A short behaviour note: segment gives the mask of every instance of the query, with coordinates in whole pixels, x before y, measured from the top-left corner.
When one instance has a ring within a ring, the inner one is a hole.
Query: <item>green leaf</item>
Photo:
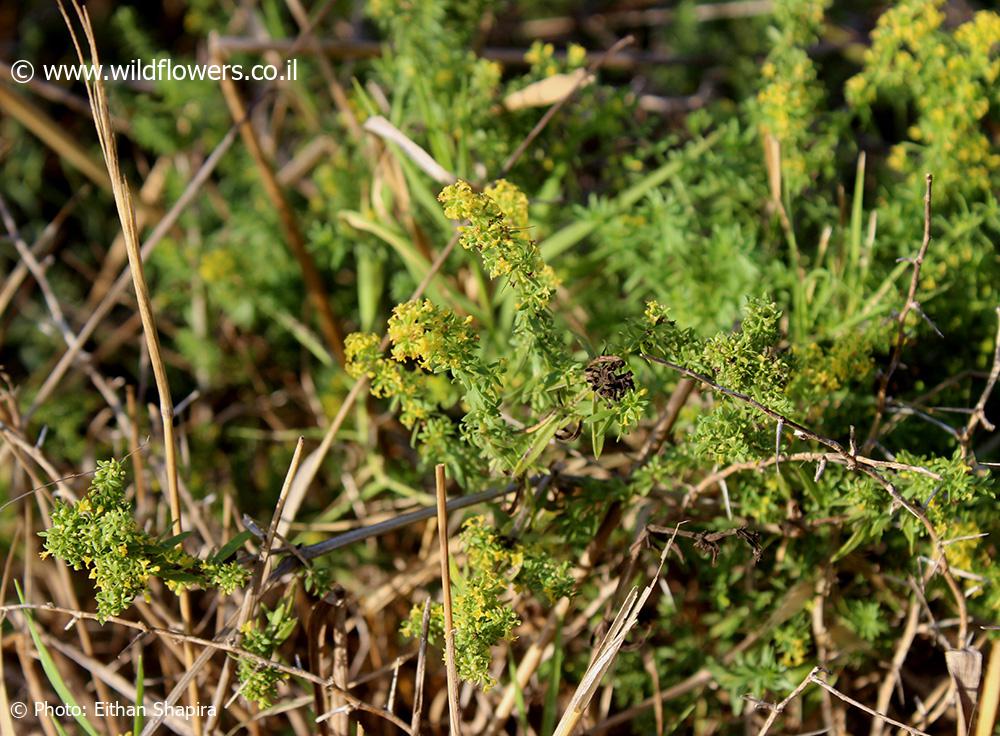
[[[552,660],[550,664],[551,668],[549,686],[546,693],[541,730],[542,736],[551,736],[554,730],[558,713],[558,700],[564,654],[562,644],[562,620],[560,619],[557,623]]]
[[[212,562],[220,563],[226,560],[239,549],[250,539],[253,538],[253,534],[248,530],[244,530],[235,536],[220,549],[211,559]]]
[[[164,539],[159,543],[168,548],[172,548],[180,544],[192,534],[189,530]]]
[[[518,462],[513,471],[513,475],[517,476],[524,472],[542,453],[555,435],[567,422],[558,414],[552,414],[534,433],[534,437],[528,449]]]
[[[609,214],[615,214],[628,210],[651,191],[679,173],[688,163],[690,158],[696,158],[711,148],[719,137],[720,132],[716,131],[689,146],[678,156],[665,163],[619,195],[608,210]],[[593,232],[602,223],[602,219],[590,218],[575,221],[545,239],[540,246],[543,260],[550,262],[559,255],[573,247]]]
[[[591,432],[592,448],[595,460],[600,458],[603,449],[604,439],[605,441],[606,428],[603,423],[595,423],[591,425]]]

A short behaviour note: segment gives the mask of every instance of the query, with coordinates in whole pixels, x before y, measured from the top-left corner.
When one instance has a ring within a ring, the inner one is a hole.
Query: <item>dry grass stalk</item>
[[[553,732],[554,736],[569,736],[576,728],[602,680],[613,664],[628,634],[638,621],[638,617],[658,581],[668,554],[676,537],[676,527],[673,534],[667,542],[661,555],[658,568],[650,582],[640,595],[637,586],[630,592],[593,657],[560,721]]]
[[[362,135],[361,127],[351,106],[350,100],[334,73],[332,66],[324,55],[316,55],[316,59],[330,94],[350,135],[356,141],[361,139]],[[300,0],[286,0],[286,4],[299,27],[299,36],[286,57],[291,55],[303,45],[316,43],[315,28],[333,5],[331,0],[325,1],[310,19]]]
[[[77,191],[60,209],[52,220],[47,224],[31,246],[30,250],[35,259],[42,262],[51,250],[56,235],[64,222],[75,209],[81,198],[81,194],[90,190],[89,184]],[[28,264],[20,259],[7,276],[0,291],[0,316],[3,315],[29,272]]]
[[[68,134],[63,126],[57,123],[41,110],[25,98],[10,91],[8,87],[0,84],[0,108],[27,128],[71,166],[79,171],[89,180],[106,191],[111,191],[107,173],[100,163],[96,160],[76,141]]]
[[[396,144],[414,164],[439,183],[445,185],[453,183],[455,179],[454,175],[443,168],[430,154],[402,132],[383,116],[375,115],[365,121],[363,129],[389,142]]]
[[[569,597],[564,597],[553,608],[544,626],[522,657],[518,666],[514,682],[508,685],[500,702],[494,711],[489,734],[499,734],[513,710],[519,688],[522,692],[541,663],[545,649],[554,637],[559,624],[569,612],[571,603]],[[655,456],[666,440],[692,392],[694,381],[680,380],[672,393],[667,405],[654,430],[654,436],[641,450],[638,466],[643,465]],[[601,555],[608,536],[618,523],[621,515],[621,504],[615,502],[609,509],[594,540],[590,543],[573,574],[578,582],[588,576],[595,562]],[[668,689],[664,694],[663,700],[668,699],[673,689]],[[653,705],[653,700],[649,699],[640,710]],[[621,721],[626,723],[638,710]],[[700,678],[707,672],[703,670],[696,677]]]
[[[305,681],[318,684],[339,693],[347,702],[352,709],[367,712],[392,723],[409,735],[409,726],[397,717],[383,709],[373,706],[336,687],[331,679],[324,679],[303,668],[286,665],[275,659],[267,659],[221,639],[213,640],[168,629],[149,626],[139,622],[111,615],[106,621],[131,629],[163,638],[189,643],[205,648],[190,670],[185,672],[168,696],[163,699],[164,706],[161,714],[148,720],[142,736],[148,736],[158,728],[171,705],[175,704],[201,667],[217,652],[223,652],[249,660],[258,665],[271,667]],[[67,615],[80,620],[96,621],[99,617],[94,613],[47,604],[25,604],[0,605],[0,618],[11,612],[26,610],[43,611]],[[39,701],[45,701],[44,696],[39,696]]]
[[[129,285],[131,268],[126,268],[92,312],[78,333],[73,343],[61,357],[38,391],[25,415],[26,421],[49,398],[90,337],[117,302]],[[158,223],[142,245],[141,254],[143,259],[148,258],[156,247],[176,224],[181,215],[195,198],[235,139],[237,131],[235,125],[222,139],[189,182],[181,196]]]
[[[338,586],[333,616],[333,683],[342,690],[346,690],[348,686],[348,671],[349,667],[347,647],[346,616],[346,595]],[[349,714],[346,710],[334,716],[331,720],[331,724],[334,736],[349,736],[350,725]],[[342,697],[335,693],[331,697],[333,708],[343,707],[346,703]]]
[[[220,86],[233,120],[237,123],[244,143],[257,165],[266,194],[277,212],[286,241],[300,267],[308,295],[319,321],[319,325],[328,349],[342,366],[345,360],[342,335],[320,275],[314,260],[308,250],[298,221],[276,176],[273,168],[266,156],[256,131],[247,115],[247,109],[233,81],[224,75],[220,80]],[[224,62],[216,37],[212,36],[209,41],[210,53],[213,62],[221,66]]]
[[[263,543],[260,560],[254,571],[254,575],[248,592],[236,617],[234,629],[239,631],[245,623],[251,619],[262,594],[262,585],[270,565],[271,550],[275,539],[289,493],[300,467],[304,441],[303,437],[299,437],[285,477],[266,537]],[[220,706],[224,699],[231,680],[232,672],[231,662],[227,659],[220,674],[213,699],[216,715],[210,717],[208,723],[210,731],[222,710]]]
[[[173,403],[161,350],[150,296],[144,273],[136,217],[130,188],[120,165],[109,107],[102,80],[97,78],[85,81],[88,98],[91,104],[96,130],[109,177],[125,241],[133,284],[142,321],[144,335],[158,392],[164,439],[165,468],[173,534],[181,534],[181,511],[173,417]],[[88,11],[73,0],[73,7],[82,26],[92,63],[98,64],[100,60]],[[80,64],[86,64],[86,57],[64,6],[60,3],[59,7],[70,33]],[[191,630],[192,614],[188,594],[182,591],[180,595],[181,616],[186,632]],[[191,706],[198,704],[198,684],[192,679],[188,692]],[[190,643],[184,644],[185,664],[189,669],[193,665],[194,655]],[[196,736],[201,734],[201,717],[196,713],[193,723]]]
[[[978,692],[982,675],[982,654],[977,648],[968,647],[961,649],[952,649],[944,652],[948,670],[955,684],[956,724],[958,736],[966,736],[970,731],[978,705]]]
[[[448,517],[445,468],[444,464],[438,464],[435,468],[438,534],[440,543],[440,562],[443,597],[445,640],[450,735],[461,736],[461,717],[458,687],[458,677],[455,659],[454,628],[450,579],[450,559],[448,545]]]
[[[920,605],[914,596],[910,602],[905,625],[897,643],[890,669],[879,688],[876,709],[883,712],[887,711],[904,662],[915,637],[919,621]],[[874,719],[870,732],[870,736],[882,736],[886,723],[880,719]]]
[[[306,459],[289,496],[286,517],[281,523],[286,525],[292,522],[303,500],[308,489],[315,478],[341,427],[358,399],[368,386],[367,378],[362,377],[356,381],[344,399],[333,420],[325,432],[320,444]],[[453,250],[458,241],[457,230],[435,259],[427,272],[410,297],[410,301],[420,299]],[[388,345],[388,335],[382,341],[380,349],[384,350]],[[285,533],[288,526],[279,526],[279,533]]]

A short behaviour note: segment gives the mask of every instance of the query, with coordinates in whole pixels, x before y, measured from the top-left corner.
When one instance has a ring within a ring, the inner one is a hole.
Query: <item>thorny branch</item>
[[[877,438],[886,405],[888,387],[893,374],[900,364],[902,352],[906,340],[905,323],[910,311],[915,309],[923,316],[923,312],[915,298],[920,278],[921,269],[931,238],[932,175],[928,173],[925,177],[924,220],[924,229],[922,243],[917,255],[913,260],[913,270],[906,300],[897,317],[897,332],[888,368],[882,375],[877,393],[875,417],[863,447],[865,451],[869,450]]]
[[[956,648],[961,649],[964,645],[968,629],[968,616],[965,597],[949,567],[944,546],[933,525],[921,507],[910,502],[903,497],[892,483],[879,472],[884,466],[858,454],[852,440],[850,449],[845,449],[839,442],[818,434],[792,419],[748,396],[737,391],[721,386],[709,377],[667,360],[646,354],[641,354],[646,360],[663,365],[700,382],[719,392],[752,406],[771,418],[791,428],[797,437],[817,442],[829,448],[839,457],[849,470],[869,477],[885,489],[896,504],[902,507],[919,520],[924,527],[932,544],[938,555],[936,562],[940,565],[940,571],[954,598],[959,615],[959,625],[956,637]],[[906,470],[914,469],[907,465]]]
[[[669,534],[694,540],[694,547],[698,550],[709,554],[712,559],[712,565],[715,566],[720,548],[718,543],[722,540],[731,537],[737,537],[745,542],[750,547],[755,565],[760,560],[763,550],[760,544],[760,535],[745,525],[712,532],[706,531],[694,532],[651,524],[646,526],[646,532],[653,534]]]
[[[818,666],[813,668],[810,672],[788,696],[779,703],[770,704],[745,695],[746,699],[754,703],[755,707],[770,710],[769,716],[756,736],[766,736],[777,717],[783,712],[790,702],[803,693],[810,684],[816,684],[836,697],[876,718],[880,719],[893,725],[914,736],[930,736],[924,732],[902,723],[872,709],[842,693],[819,676],[820,672],[826,672],[822,667]]]
[[[972,410],[971,415],[966,426],[959,435],[959,440],[964,456],[969,455],[972,436],[978,426],[982,425],[986,430],[991,432],[995,430],[995,425],[989,421],[985,414],[985,408],[1000,375],[1000,307],[996,307],[996,311],[998,318],[998,327],[991,370],[982,394]]]

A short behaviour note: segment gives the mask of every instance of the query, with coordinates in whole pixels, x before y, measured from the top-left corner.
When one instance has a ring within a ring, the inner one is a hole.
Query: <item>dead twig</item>
[[[808,680],[813,683],[819,686],[834,696],[876,718],[881,719],[901,729],[914,736],[930,736],[922,731],[895,720],[864,705],[841,692],[820,678],[815,671],[809,675]]]
[[[985,408],[1000,376],[1000,307],[996,307],[998,326],[992,365],[985,387],[972,411],[971,415],[966,426],[959,435],[959,441],[964,457],[969,455],[972,436],[979,425],[991,432],[995,430],[995,425],[985,416]]]
[[[26,422],[50,396],[90,337],[130,284],[130,268],[125,268],[92,312],[65,353],[61,356],[55,366],[38,391],[25,415]],[[181,215],[196,196],[236,137],[237,128],[234,124],[188,183],[183,193],[158,223],[142,245],[141,254],[143,259],[147,259],[156,247],[174,226]]]
[[[851,698],[830,685],[818,675],[826,670],[818,666],[813,668],[810,672],[794,690],[783,700],[779,703],[775,704],[764,703],[755,699],[749,698],[758,708],[765,708],[771,711],[757,736],[765,736],[776,719],[794,698],[798,697],[811,684],[818,685],[832,695],[880,720],[887,722],[915,736],[930,736],[924,732],[895,720]]]
[[[878,387],[875,416],[871,427],[862,448],[865,453],[870,450],[877,438],[886,406],[887,392],[891,378],[901,361],[902,351],[906,341],[905,322],[911,310],[915,309],[922,314],[920,306],[915,297],[919,285],[921,268],[931,240],[931,216],[933,175],[925,174],[924,227],[922,243],[916,257],[912,260],[913,270],[906,300],[897,318],[897,331],[888,369],[882,374]]]
[[[788,696],[778,703],[774,704],[766,703],[744,696],[744,697],[752,702],[756,708],[764,708],[770,711],[768,716],[761,728],[758,732],[757,736],[766,736],[766,735],[777,718],[793,700],[801,694],[809,685],[813,676],[823,669],[818,666],[813,668],[810,672],[791,692]]]
[[[411,731],[413,736],[419,736],[421,724],[426,665],[426,654],[429,634],[430,612],[431,599],[428,597],[425,602],[423,610],[418,656],[415,678],[413,706],[413,714],[411,720]]]
[[[714,567],[720,548],[718,542],[729,537],[737,537],[743,540],[751,549],[754,565],[759,561],[763,550],[760,544],[760,535],[745,525],[713,532],[703,531],[695,532],[658,525],[651,524],[646,526],[646,532],[653,534],[669,534],[694,540],[694,548],[710,555]]]
[[[960,649],[964,647],[968,626],[968,615],[965,596],[955,579],[948,564],[945,548],[934,526],[920,506],[915,505],[903,497],[894,485],[878,472],[878,466],[872,464],[870,460],[858,454],[852,437],[849,448],[844,448],[839,442],[823,436],[747,395],[720,385],[707,376],[656,356],[641,354],[645,359],[668,367],[684,375],[695,379],[721,393],[754,407],[769,417],[793,429],[798,438],[814,441],[829,448],[841,458],[848,469],[871,478],[886,490],[895,504],[903,508],[920,521],[937,555],[941,574],[949,588],[958,610],[959,624],[956,640],[956,648]]]

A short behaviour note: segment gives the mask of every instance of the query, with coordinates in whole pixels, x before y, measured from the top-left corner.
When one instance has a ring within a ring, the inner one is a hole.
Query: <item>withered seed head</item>
[[[620,401],[627,391],[634,389],[633,374],[623,359],[617,356],[610,355],[597,357],[589,363],[585,371],[585,377],[592,390],[607,401],[612,402]]]

